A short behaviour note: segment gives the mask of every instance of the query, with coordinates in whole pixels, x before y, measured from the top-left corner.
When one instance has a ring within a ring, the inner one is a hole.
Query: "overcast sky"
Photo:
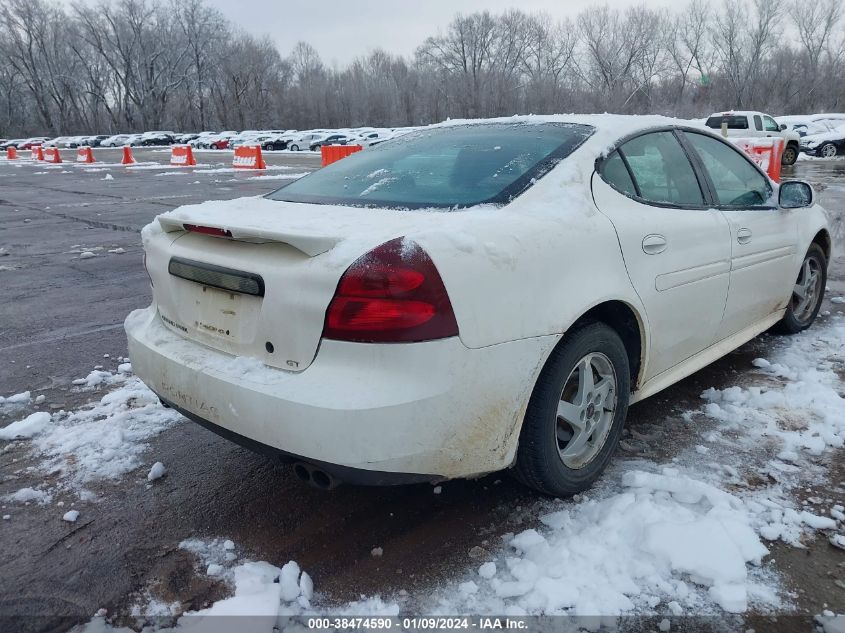
[[[233,22],[255,35],[268,34],[275,40],[282,54],[286,55],[297,41],[304,40],[315,46],[326,64],[343,66],[353,58],[379,47],[394,53],[410,54],[427,37],[445,29],[456,12],[468,13],[485,10],[500,12],[512,7],[517,7],[527,12],[544,11],[555,17],[577,14],[581,9],[600,3],[584,0],[287,0],[207,0],[210,5],[216,7]],[[658,6],[668,6],[672,0],[606,0],[603,4],[621,8],[643,3]]]

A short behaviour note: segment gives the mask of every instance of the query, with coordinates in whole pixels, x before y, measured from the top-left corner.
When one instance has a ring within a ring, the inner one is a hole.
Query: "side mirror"
[[[784,124],[780,124],[779,127],[780,131],[785,131],[787,128],[788,127]]]
[[[780,184],[779,193],[779,207],[787,209],[802,208],[812,206],[814,202],[814,192],[810,184],[805,181],[786,181]]]

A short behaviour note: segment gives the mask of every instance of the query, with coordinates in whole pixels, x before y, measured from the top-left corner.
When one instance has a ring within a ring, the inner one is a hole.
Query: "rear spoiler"
[[[340,237],[312,234],[299,231],[285,231],[255,227],[222,226],[214,223],[192,224],[173,218],[159,217],[158,221],[165,232],[186,231],[199,232],[233,240],[255,243],[283,243],[291,246],[311,257],[324,253],[330,250],[341,241]]]

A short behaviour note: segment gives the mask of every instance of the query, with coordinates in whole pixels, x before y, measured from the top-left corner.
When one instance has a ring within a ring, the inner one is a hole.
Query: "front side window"
[[[695,173],[683,149],[674,134],[669,131],[644,134],[623,144],[619,150],[627,161],[641,198],[652,202],[692,206],[703,206],[704,199]]]
[[[717,200],[722,206],[745,207],[766,205],[771,196],[772,190],[767,178],[750,163],[739,150],[715,138],[701,134],[685,132],[686,137],[699,155],[714,186]]]
[[[396,208],[431,208],[445,210],[464,208],[484,203],[504,205],[524,191],[582,144],[595,131],[591,126],[566,123],[482,123],[419,130],[349,156],[290,184],[269,195],[271,199],[307,203]]]
[[[777,122],[770,117],[766,116],[763,117],[764,127],[766,131],[780,132],[780,128]]]

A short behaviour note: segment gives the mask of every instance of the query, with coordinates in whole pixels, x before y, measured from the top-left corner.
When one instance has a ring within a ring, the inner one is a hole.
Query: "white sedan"
[[[750,159],[718,136],[668,118],[603,116],[512,118],[436,125],[350,156],[265,196],[187,206],[161,215],[143,230],[146,265],[153,287],[153,305],[130,314],[125,323],[134,370],[165,403],[225,437],[292,462],[297,476],[328,489],[340,481],[380,484],[472,477],[510,467],[523,482],[550,495],[569,495],[587,488],[605,469],[619,441],[629,405],[662,390],[774,326],[789,334],[811,326],[822,302],[831,243],[825,217],[806,182],[773,183]]]

